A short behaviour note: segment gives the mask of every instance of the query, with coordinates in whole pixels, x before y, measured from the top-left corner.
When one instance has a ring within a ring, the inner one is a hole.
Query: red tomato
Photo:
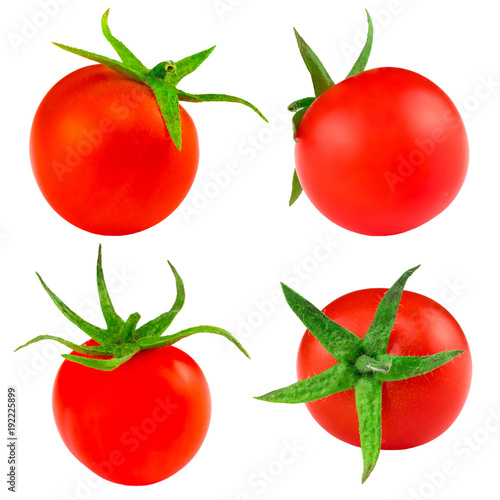
[[[451,361],[429,373],[405,380],[384,383],[382,397],[382,449],[403,449],[418,446],[432,440],[444,432],[453,422],[461,411],[467,397],[471,382],[472,366],[468,343],[460,326],[447,310],[431,299],[416,293],[404,291],[395,324],[390,337],[387,353],[396,355],[421,356],[435,354],[442,351],[459,349],[466,351]],[[330,434],[350,444],[360,446],[359,428],[353,389],[306,404],[313,417]],[[371,324],[377,307],[387,289],[366,289],[347,294],[333,301],[322,311],[330,318],[362,338]],[[307,330],[299,347],[297,364],[298,378],[304,379],[326,370],[337,362]]]
[[[193,359],[181,350],[172,346],[138,352],[131,360],[112,371],[103,371],[90,368],[65,360],[59,370],[55,380],[53,392],[53,410],[56,424],[63,441],[75,457],[96,474],[110,481],[127,485],[145,485],[158,482],[176,473],[192,459],[202,444],[208,429],[211,411],[211,403],[209,389],[202,371]],[[97,345],[92,340],[86,345]]]
[[[306,194],[319,211],[333,222],[349,230],[368,235],[389,235],[403,232],[419,226],[439,214],[454,200],[464,181],[468,165],[468,140],[462,120],[457,109],[447,95],[436,85],[421,75],[404,69],[386,67],[366,71],[351,77],[330,88],[316,99],[304,115],[298,128],[295,152],[297,175]]]
[[[182,150],[178,151],[170,137],[151,89],[147,86],[133,81],[102,65],[93,65],[76,70],[56,83],[42,101],[36,113],[31,130],[30,149],[31,161],[36,180],[44,196],[55,211],[73,225],[90,232],[107,235],[124,235],[144,230],[160,222],[173,212],[187,194],[195,178],[199,155],[197,132],[193,120],[181,106]]]

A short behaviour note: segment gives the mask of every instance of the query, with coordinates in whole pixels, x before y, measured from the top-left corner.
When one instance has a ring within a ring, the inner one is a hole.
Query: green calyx
[[[335,84],[320,60],[294,28],[295,35],[302,58],[311,76],[315,97],[308,97],[294,101],[288,106],[288,110],[294,113],[292,118],[293,134],[293,138],[297,143],[297,132],[302,119],[305,113],[314,101],[323,93],[335,85]],[[373,26],[371,18],[367,10],[368,30],[366,42],[358,58],[351,69],[346,78],[348,78],[364,71],[371,51],[373,40]],[[302,187],[295,170],[292,183],[292,191],[289,202],[289,207],[297,200],[302,192]]]
[[[70,354],[63,354],[62,357],[70,361],[92,368],[107,371],[113,370],[130,359],[141,350],[153,349],[168,346],[194,334],[204,332],[220,335],[228,339],[246,356],[250,357],[239,341],[227,331],[221,328],[206,325],[189,328],[170,335],[163,335],[183,306],[185,299],[185,292],[182,280],[174,267],[169,263],[175,278],[177,295],[173,305],[170,310],[137,328],[141,316],[137,313],[131,314],[125,322],[116,312],[110,298],[104,278],[102,267],[101,246],[99,246],[97,265],[97,285],[100,304],[107,328],[103,329],[89,323],[74,312],[61,301],[47,286],[38,274],[41,284],[52,300],[64,316],[100,345],[94,346],[80,345],[52,335],[40,335],[16,349],[16,351],[31,344],[43,340],[54,340],[70,348],[77,353],[92,357],[86,357]]]
[[[107,57],[57,43],[55,45],[65,50],[106,66],[134,81],[149,86],[153,91],[167,129],[177,149],[181,150],[182,145],[179,101],[184,101],[197,103],[213,101],[234,102],[248,106],[267,122],[263,114],[253,105],[247,101],[237,97],[223,94],[191,94],[178,89],[177,86],[182,79],[196,70],[208,57],[215,48],[215,46],[185,58],[177,62],[169,61],[161,62],[150,70],[120,41],[113,36],[108,25],[109,8],[102,17],[101,25],[104,36],[121,58],[121,62]]]
[[[385,294],[378,306],[372,323],[362,339],[329,318],[312,304],[287,286],[282,284],[283,291],[288,304],[310,332],[337,361],[335,365],[323,372],[285,387],[256,398],[267,402],[288,403],[301,403],[315,401],[339,392],[354,389],[356,406],[358,415],[363,464],[362,483],[367,479],[375,466],[381,449],[381,420],[382,388],[384,382],[403,380],[428,373],[447,363],[464,352],[460,350],[452,350],[426,356],[402,356],[387,354],[387,349],[390,335],[394,325],[404,287],[408,279],[419,266],[405,272]]]

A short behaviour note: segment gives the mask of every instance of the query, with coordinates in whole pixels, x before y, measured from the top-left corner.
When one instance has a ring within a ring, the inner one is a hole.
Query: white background
[[[403,500],[465,498],[497,492],[500,397],[498,393],[498,280],[500,89],[498,22],[500,6],[496,1],[463,2],[422,0],[330,1],[201,0],[164,2],[157,0],[55,1],[56,9],[44,19],[42,1],[26,0],[4,4],[2,20],[2,141],[0,245],[0,301],[2,313],[2,366],[6,367],[3,387],[14,384],[19,391],[18,494],[19,499],[122,498],[219,500],[333,498]],[[212,56],[181,86],[185,91],[227,93],[244,97],[257,105],[271,120],[272,128],[243,106],[223,103],[185,104],[199,128],[201,159],[195,185],[180,209],[159,225],[139,234],[123,237],[101,237],[81,231],[61,219],[42,198],[31,173],[28,149],[31,120],[41,99],[56,81],[87,62],[49,44],[56,41],[110,56],[114,54],[100,32],[100,16],[111,6],[110,29],[150,67],[165,59],[178,59],[217,44]],[[293,168],[293,145],[287,103],[312,93],[311,83],[296,46],[292,27],[296,27],[322,59],[336,82],[347,74],[355,58],[348,49],[363,44],[366,27],[365,6],[370,10],[377,29],[369,67],[400,66],[419,72],[440,85],[461,109],[470,140],[470,169],[464,187],[452,205],[434,220],[403,235],[379,238],[356,235],[329,223],[303,196],[292,209],[287,207]],[[251,398],[294,381],[296,352],[304,327],[284,303],[271,304],[284,280],[320,307],[343,294],[359,288],[390,286],[403,271],[419,263],[423,266],[410,280],[407,288],[430,296],[448,308],[466,331],[474,362],[473,384],[466,406],[454,425],[434,442],[411,450],[382,452],[376,469],[365,485],[361,486],[361,451],[330,436],[315,423],[303,405],[271,405]],[[156,485],[136,489],[98,480],[68,452],[58,435],[51,413],[51,386],[61,360],[53,343],[41,343],[13,354],[14,348],[40,333],[62,335],[84,342],[85,336],[74,332],[46,295],[34,274],[38,270],[54,291],[72,307],[100,325],[105,325],[96,308],[95,265],[98,244],[103,243],[104,268],[118,312],[124,315],[137,311],[147,320],[169,308],[174,297],[174,282],[166,261],[171,259],[186,283],[187,302],[171,331],[206,323],[228,328],[240,338],[253,357],[249,362],[223,339],[205,334],[178,344],[198,361],[210,384],[213,401],[212,423],[204,445],[191,463],[176,475]],[[228,162],[238,162],[239,169],[222,188],[212,178],[222,178]],[[25,24],[36,20],[40,26],[19,44]],[[284,465],[279,461],[286,446],[296,447],[296,455]],[[6,470],[7,448],[0,456]],[[199,211],[189,217],[185,208]]]

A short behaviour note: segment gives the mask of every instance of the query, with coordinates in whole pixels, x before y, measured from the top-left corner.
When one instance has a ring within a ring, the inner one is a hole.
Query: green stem
[[[85,355],[63,354],[64,359],[90,368],[108,371],[113,370],[129,360],[136,354],[142,350],[159,348],[171,345],[191,335],[203,332],[217,334],[232,342],[244,355],[250,357],[239,341],[226,330],[212,326],[202,326],[185,329],[175,334],[165,336],[161,336],[171,323],[184,304],[185,298],[184,285],[180,276],[173,265],[169,262],[170,267],[175,277],[177,294],[174,304],[170,310],[139,328],[136,328],[141,317],[139,313],[132,313],[125,322],[117,315],[106,287],[102,266],[101,246],[99,245],[97,265],[97,281],[101,308],[107,324],[107,329],[105,330],[89,323],[72,311],[48,288],[40,277],[40,282],[55,304],[65,316],[100,345],[94,346],[78,345],[59,337],[48,335],[41,335],[20,346],[17,350],[39,341],[46,340],[54,340],[70,348],[77,353]],[[102,360],[101,356],[107,357]]]
[[[124,343],[131,343],[134,339],[134,334],[136,330],[136,327],[141,317],[139,313],[134,313],[130,315],[122,328],[121,335],[121,341]]]
[[[147,85],[152,89],[166,127],[173,142],[177,149],[181,150],[182,143],[181,141],[180,112],[178,104],[180,94],[188,95],[177,88],[178,83],[186,76],[198,68],[214,50],[215,46],[187,57],[176,62],[168,60],[158,64],[150,70],[120,41],[112,35],[108,24],[109,8],[102,17],[101,25],[104,36],[120,57],[122,61],[115,60],[83,50],[56,43],[55,45],[65,50],[106,66],[134,81]],[[191,102],[218,101],[235,102],[243,104],[251,108],[263,119],[267,120],[258,109],[247,101],[236,97],[222,94],[199,94],[191,98]]]
[[[391,361],[380,361],[365,355],[362,355],[356,360],[355,365],[356,369],[362,374],[377,373],[382,373],[387,374],[390,370],[392,365]]]
[[[174,62],[169,60],[170,61],[165,61],[158,64],[150,71],[148,76],[159,80],[164,81],[167,75],[176,75],[177,68]]]

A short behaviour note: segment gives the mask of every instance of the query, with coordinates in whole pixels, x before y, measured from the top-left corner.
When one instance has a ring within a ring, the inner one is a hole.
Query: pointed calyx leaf
[[[330,88],[335,85],[329,74],[318,57],[300,35],[294,27],[295,35],[301,56],[310,74],[314,88],[315,96],[317,97]]]
[[[212,53],[216,46],[215,45],[210,48],[197,53],[193,55],[187,57],[175,63],[177,77],[179,81],[186,76],[190,74],[196,70],[208,57]]]
[[[327,370],[283,388],[275,390],[257,398],[268,402],[291,403],[311,402],[354,388],[356,406],[358,415],[363,462],[362,483],[366,480],[375,466],[380,452],[381,442],[381,412],[383,383],[404,380],[428,373],[444,365],[463,353],[461,350],[450,350],[424,356],[400,356],[387,353],[389,339],[395,323],[404,287],[408,279],[419,266],[405,272],[384,295],[377,306],[373,321],[362,339],[327,316],[306,299],[285,285],[282,286],[286,301],[308,330],[335,359],[337,363]]]
[[[128,67],[124,64],[116,60],[87,51],[62,44],[53,42],[54,45],[62,49],[103,65],[121,74],[130,79],[139,83],[143,83],[142,75],[136,73],[133,69]]]
[[[59,337],[48,335],[39,335],[16,349],[17,350],[39,341],[46,340],[56,341],[73,350],[76,354],[63,354],[63,358],[87,367],[106,371],[113,370],[129,360],[136,354],[142,350],[165,347],[194,334],[204,332],[220,335],[234,344],[245,356],[250,357],[238,340],[229,332],[221,328],[213,326],[200,326],[186,329],[171,335],[162,336],[183,306],[185,299],[185,292],[182,280],[173,265],[169,262],[176,284],[176,298],[170,310],[139,328],[137,326],[141,316],[137,313],[130,314],[126,322],[116,313],[107,289],[102,268],[102,250],[99,244],[97,264],[97,279],[99,298],[103,315],[108,329],[103,329],[87,322],[70,309],[51,291],[39,276],[40,281],[43,287],[55,304],[66,317],[95,341],[99,345],[79,345]]]
[[[127,344],[122,346],[115,352],[113,357],[109,359],[104,359],[78,356],[71,354],[64,354],[61,356],[65,359],[90,368],[106,371],[111,371],[117,368],[124,363],[130,360],[141,349],[137,346],[132,344]]]
[[[359,354],[361,343],[361,339],[353,333],[336,323],[327,316],[306,299],[290,288],[282,283],[282,287],[285,298],[289,306],[311,333],[335,359],[339,361],[354,362]]]
[[[67,347],[78,353],[86,355],[101,356],[111,356],[113,353],[113,346],[89,346],[76,344],[72,342],[62,338],[50,335],[41,335],[34,338],[23,345],[15,349],[16,351],[29,345],[43,340],[52,340],[58,342]]]
[[[364,46],[358,58],[351,69],[346,78],[353,76],[360,73],[365,70],[371,51],[373,40],[373,26],[371,18],[367,10],[365,8],[367,14],[368,28],[367,38]]]
[[[308,108],[309,107],[305,107],[301,109],[300,109],[296,112],[295,113],[292,118],[293,136],[294,141],[298,142],[297,140],[297,136],[300,123],[301,123],[302,119]],[[298,179],[297,177],[297,181],[298,183]]]
[[[289,206],[291,206],[298,198],[302,192],[303,190],[297,175],[296,168],[294,171],[292,182],[292,191],[289,202]]]
[[[294,113],[292,120],[293,140],[298,143],[297,136],[298,130],[303,117],[306,112],[315,100],[322,94],[331,88],[335,86],[334,82],[318,57],[294,28],[294,31],[300,52],[307,69],[310,73],[314,89],[315,97],[308,97],[294,101],[288,106],[288,110]],[[371,18],[367,10],[366,10],[368,25],[367,39],[363,48],[358,58],[346,78],[362,72],[366,67],[371,50],[373,41],[373,26]],[[289,203],[289,207],[295,202],[302,192],[302,188],[299,180],[295,173],[293,180],[292,191]]]
[[[71,322],[99,344],[104,345],[108,344],[108,337],[105,330],[89,323],[73,311],[60,300],[48,287],[38,273],[36,273],[43,287],[54,303],[67,319],[69,319]]]
[[[354,387],[356,379],[356,371],[346,363],[342,362],[313,377],[301,380],[287,387],[273,391],[262,396],[254,398],[268,402],[291,403],[302,403],[314,401],[329,396],[334,393],[348,390]]]
[[[358,379],[355,386],[355,399],[358,416],[361,447],[362,451],[363,463],[362,483],[364,483],[373,470],[377,462],[381,447],[382,431],[381,427],[382,421],[381,415],[382,399],[382,382],[369,377],[363,377]]]
[[[248,107],[257,113],[264,121],[268,122],[267,118],[251,103],[243,99],[234,96],[223,94],[192,94],[184,92],[179,89],[177,89],[179,100],[197,103],[202,102],[230,102],[239,103],[244,105]]]
[[[238,340],[231,334],[227,331],[221,328],[207,325],[203,325],[201,326],[189,328],[170,335],[157,337],[147,337],[139,339],[137,343],[143,349],[148,349],[162,347],[169,345],[172,345],[177,342],[194,334],[201,333],[210,333],[222,336],[234,344],[246,357],[250,358],[250,356]]]
[[[416,266],[403,274],[396,282],[384,295],[377,308],[373,321],[363,339],[362,344],[365,353],[371,356],[374,356],[380,353],[385,353],[391,332],[394,325],[404,287],[408,279],[415,271],[420,266]]]
[[[387,354],[378,356],[378,361],[388,363],[391,367],[389,371],[385,372],[373,373],[374,378],[382,382],[396,381],[411,378],[428,373],[451,361],[456,357],[464,353],[462,350],[449,350],[426,356],[399,356]]]
[[[157,85],[153,85],[152,89],[168,131],[171,138],[178,150],[180,150],[182,145],[181,132],[180,112],[179,105],[179,99],[175,88],[170,86]]]
[[[200,66],[214,50],[215,46],[192,55],[175,62],[168,60],[160,63],[151,69],[147,68],[123,43],[113,36],[108,24],[109,8],[102,17],[101,22],[102,31],[106,39],[120,57],[121,61],[116,60],[87,51],[56,43],[55,45],[65,50],[106,66],[134,81],[149,86],[153,91],[162,115],[165,125],[174,144],[180,150],[182,145],[179,100],[194,102],[219,101],[233,102],[243,104],[255,111],[259,116],[267,121],[260,111],[247,101],[236,97],[219,94],[201,94],[197,96],[186,94],[177,88],[178,83],[186,76],[190,74]],[[180,94],[185,94],[181,100]]]
[[[169,261],[168,263],[174,275],[176,283],[176,298],[171,309],[137,329],[135,336],[136,339],[149,338],[156,338],[161,336],[170,325],[183,306],[185,301],[185,291],[183,281],[173,265]]]
[[[102,246],[99,244],[97,267],[97,283],[99,299],[102,312],[107,325],[108,332],[119,332],[125,323],[123,319],[116,313],[107,289],[102,268]]]
[[[102,17],[101,22],[102,30],[105,37],[115,50],[120,57],[123,63],[128,67],[133,69],[137,74],[141,74],[142,80],[148,72],[148,70],[136,56],[121,42],[114,37],[111,32],[108,24],[109,8]]]

